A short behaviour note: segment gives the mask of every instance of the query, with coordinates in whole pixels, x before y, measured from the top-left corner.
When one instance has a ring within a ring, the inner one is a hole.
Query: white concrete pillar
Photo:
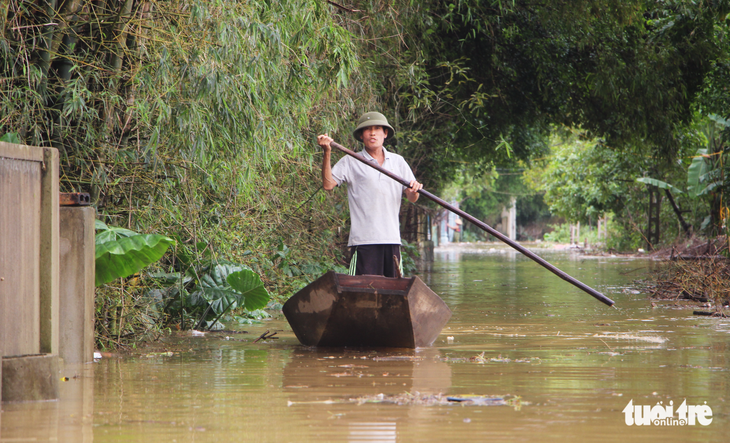
[[[512,196],[510,200],[510,204],[508,226],[508,237],[512,240],[516,240],[516,231],[517,233],[516,224],[516,197]]]
[[[505,206],[503,206],[501,213],[501,232],[509,237],[509,221],[510,213],[509,209]]]

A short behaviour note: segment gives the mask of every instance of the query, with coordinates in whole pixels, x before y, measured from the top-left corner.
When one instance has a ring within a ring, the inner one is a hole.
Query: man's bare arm
[[[331,148],[330,143],[334,140],[326,134],[317,136],[318,144],[322,147],[323,151],[322,178],[323,188],[328,191],[332,190],[336,187],[336,183],[332,176],[331,169]]]
[[[406,197],[411,203],[415,203],[418,199],[420,195],[419,190],[423,188],[423,185],[415,180],[410,182],[410,187],[404,190]]]

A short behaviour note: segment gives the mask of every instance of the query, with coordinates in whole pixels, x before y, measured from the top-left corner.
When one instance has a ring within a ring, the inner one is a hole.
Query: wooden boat
[[[442,299],[417,277],[405,278],[393,278],[369,275],[351,276],[330,271],[292,296],[283,306],[283,312],[299,341],[306,346],[335,347],[389,347],[410,348],[431,346],[450,317],[451,312]]]

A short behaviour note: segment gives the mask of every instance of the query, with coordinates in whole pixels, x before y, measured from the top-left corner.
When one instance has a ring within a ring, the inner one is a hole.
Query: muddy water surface
[[[349,350],[313,349],[300,346],[282,316],[260,325],[243,327],[248,333],[220,333],[170,339],[169,348],[154,348],[126,358],[104,358],[92,365],[67,369],[69,380],[62,383],[64,398],[58,402],[30,405],[2,405],[0,441],[169,442],[277,442],[543,441],[579,442],[590,441],[726,442],[730,432],[729,321],[692,316],[692,309],[680,308],[669,302],[652,303],[631,288],[631,282],[657,271],[659,264],[643,259],[587,258],[567,253],[537,251],[556,266],[614,299],[619,309],[609,308],[533,263],[504,248],[493,246],[438,251],[432,269],[420,276],[453,310],[453,316],[433,348],[414,350]],[[710,424],[627,426],[624,410],[630,402],[642,412],[657,405],[671,407],[674,420],[684,400]],[[265,330],[277,331],[279,339],[252,343]],[[478,398],[476,402],[447,402],[446,396],[462,399]]]

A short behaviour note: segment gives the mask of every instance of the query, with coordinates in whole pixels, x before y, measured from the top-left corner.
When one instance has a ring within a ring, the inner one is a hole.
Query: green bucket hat
[[[356,140],[362,141],[362,136],[361,129],[372,126],[381,126],[389,129],[386,139],[394,136],[395,131],[392,126],[390,126],[385,116],[378,112],[368,112],[359,117],[357,128],[353,131],[353,135]]]

